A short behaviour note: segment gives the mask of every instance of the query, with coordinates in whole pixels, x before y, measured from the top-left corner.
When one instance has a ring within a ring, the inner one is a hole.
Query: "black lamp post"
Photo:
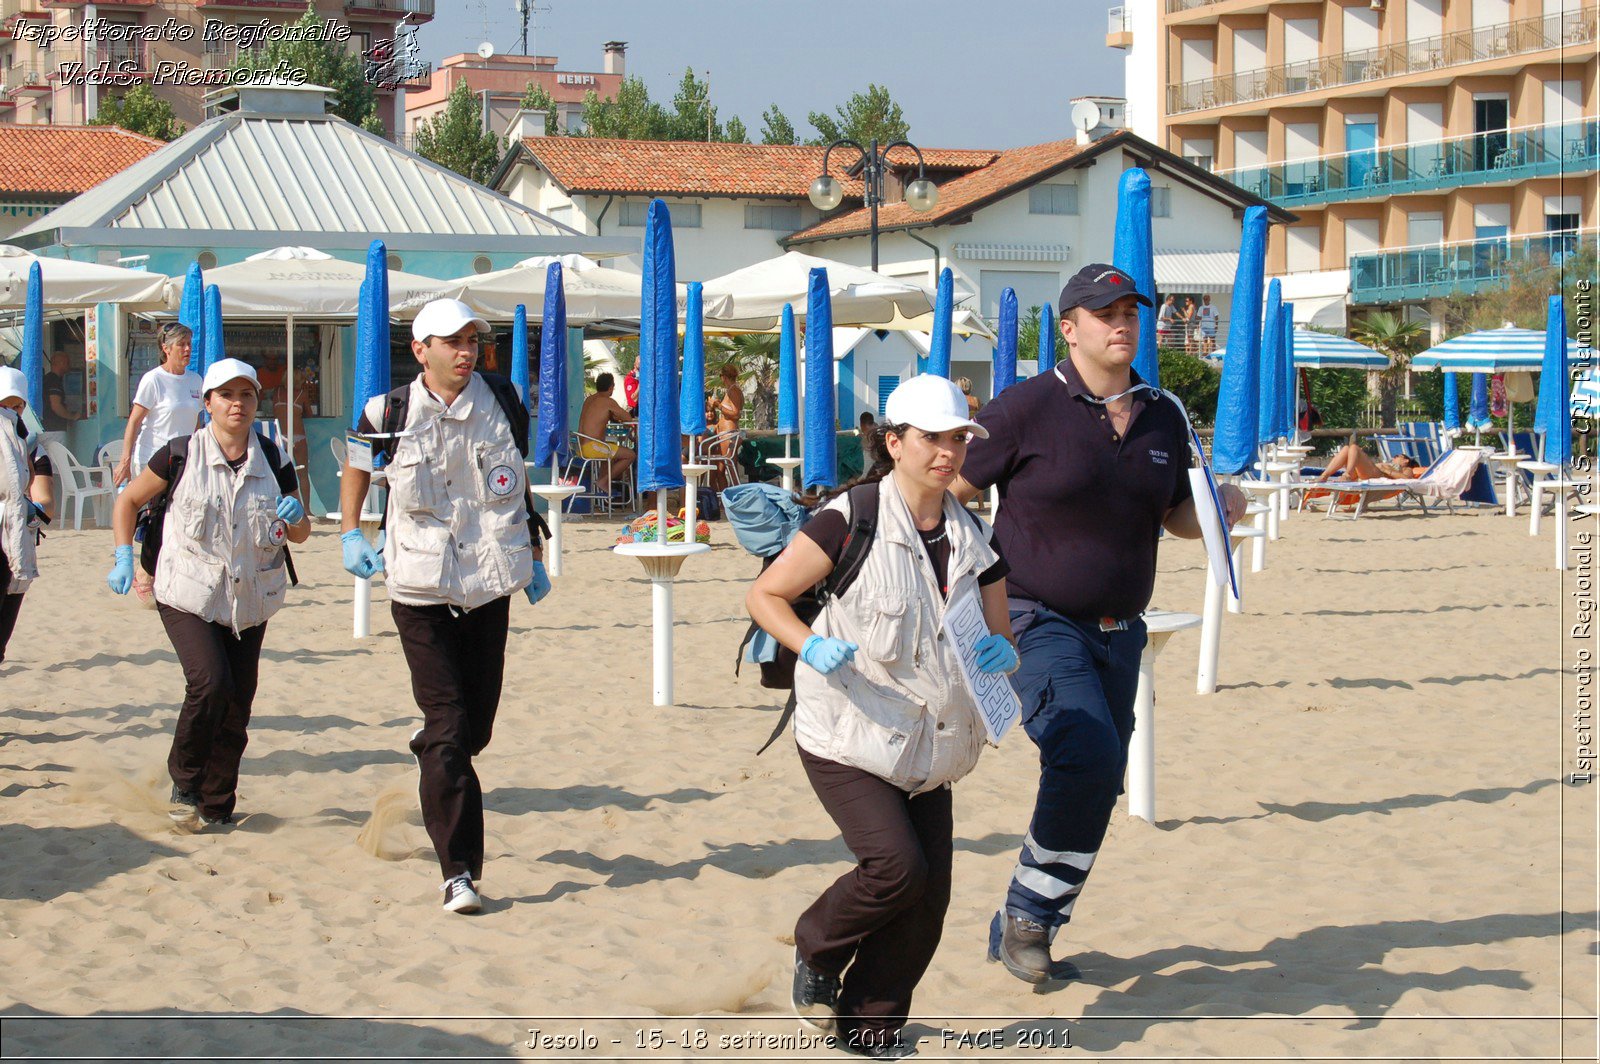
[[[905,201],[915,212],[926,212],[936,206],[938,195],[936,186],[925,177],[925,169],[921,150],[906,140],[897,140],[880,148],[877,139],[870,140],[870,147],[865,149],[856,141],[845,139],[829,145],[824,154],[822,174],[811,183],[808,194],[811,203],[823,212],[831,211],[843,201],[843,190],[840,182],[828,174],[828,162],[832,149],[843,146],[854,148],[858,152],[862,165],[864,200],[870,211],[871,269],[878,270],[878,209],[884,198],[884,178],[888,167],[887,155],[894,148],[903,146],[916,153],[918,160],[918,177],[905,187]]]

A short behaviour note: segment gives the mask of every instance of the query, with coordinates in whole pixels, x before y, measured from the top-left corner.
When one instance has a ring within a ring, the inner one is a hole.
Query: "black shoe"
[[[833,1031],[835,1023],[835,1009],[841,985],[839,977],[825,974],[809,966],[802,958],[797,947],[796,951],[792,989],[792,1004],[797,1017],[808,1026],[825,1033]]]
[[[234,822],[233,816],[230,814],[219,817],[213,817],[207,814],[201,813],[199,816],[200,823],[206,827],[219,827],[232,825]]]
[[[914,1045],[905,1041],[900,1030],[889,1032],[865,1032],[858,1029],[843,1037],[835,1037],[832,1041],[833,1046],[847,1053],[872,1059],[894,1060],[914,1056],[918,1052]]]
[[[1026,982],[1037,984],[1045,982],[1052,978],[1052,964],[1048,931],[1038,922],[1003,911],[997,912],[991,923],[987,958],[992,962],[1002,963],[1012,974]]]
[[[174,785],[169,798],[169,816],[175,822],[182,823],[196,820],[200,815],[199,809],[200,803],[199,796],[191,792],[185,791]]]

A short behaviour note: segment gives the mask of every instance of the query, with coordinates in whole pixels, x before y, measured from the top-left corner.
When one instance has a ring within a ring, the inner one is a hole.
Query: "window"
[[[668,205],[670,219],[674,228],[701,228],[701,206],[697,204],[678,203]],[[620,225],[627,227],[643,227],[646,223],[650,200],[624,200],[621,205]]]
[[[1077,196],[1077,186],[1073,184],[1038,184],[1029,189],[1029,214],[1075,215],[1078,213]]]
[[[1151,195],[1151,217],[1171,217],[1171,187],[1157,187],[1153,186],[1150,191]]]
[[[877,417],[880,421],[884,418],[887,398],[901,382],[901,378],[897,375],[879,375],[877,386]]]
[[[1291,226],[1286,229],[1286,272],[1293,273],[1319,270],[1321,266],[1321,237],[1320,226]]]
[[[747,204],[745,208],[744,229],[773,230],[792,232],[802,227],[801,209],[799,205],[787,204]]]

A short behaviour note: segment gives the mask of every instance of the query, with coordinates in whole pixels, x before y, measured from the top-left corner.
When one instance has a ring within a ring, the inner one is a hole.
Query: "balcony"
[[[347,12],[371,15],[412,15],[424,20],[432,20],[435,12],[435,0],[347,0],[345,7]]]
[[[1169,14],[1175,14],[1221,2],[1221,0],[1165,0],[1165,11]]]
[[[1519,237],[1503,237],[1408,248],[1350,257],[1352,304],[1393,303],[1439,298],[1459,293],[1469,293],[1481,287],[1503,281],[1512,263],[1531,261],[1555,264],[1585,248],[1593,248],[1600,230],[1570,230]]]
[[[1336,154],[1292,162],[1217,172],[1243,189],[1288,208],[1310,206],[1403,194],[1444,192],[1462,186],[1518,182],[1529,178],[1591,172],[1600,167],[1600,122],[1587,120],[1501,131]]]
[[[1128,8],[1119,6],[1108,10],[1108,25],[1106,39],[1106,47],[1119,48],[1131,47],[1133,35],[1132,16]]]
[[[1588,8],[1378,47],[1323,56],[1312,60],[1183,83],[1168,87],[1167,110],[1169,115],[1229,106],[1437,70],[1571,46],[1591,45],[1596,39],[1596,8]]]

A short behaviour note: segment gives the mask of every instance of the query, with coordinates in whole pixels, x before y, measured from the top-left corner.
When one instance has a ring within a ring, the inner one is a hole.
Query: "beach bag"
[[[185,436],[170,440],[170,479],[165,490],[147,503],[137,516],[134,538],[141,543],[140,566],[146,573],[154,577],[162,548],[165,514],[173,494],[186,468],[188,447],[191,437]],[[277,445],[257,431],[257,441],[274,472],[282,466],[282,456]],[[298,580],[289,546],[286,541],[283,547],[287,572],[292,586],[298,586]]]
[[[706,520],[719,520],[722,516],[722,505],[718,494],[713,488],[701,486],[697,490],[697,507],[700,517]]]

